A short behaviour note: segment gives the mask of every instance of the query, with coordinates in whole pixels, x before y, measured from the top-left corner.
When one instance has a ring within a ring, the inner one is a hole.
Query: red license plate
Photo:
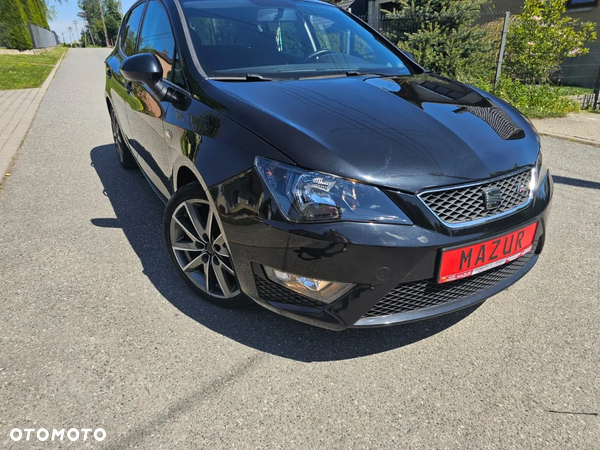
[[[476,244],[460,248],[443,251],[438,279],[438,284],[462,279],[510,262],[522,256],[531,251],[537,227],[537,222],[524,228],[511,233]]]

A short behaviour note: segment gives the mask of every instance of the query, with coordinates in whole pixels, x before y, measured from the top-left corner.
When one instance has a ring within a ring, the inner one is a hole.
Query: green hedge
[[[27,16],[21,0],[0,0],[0,45],[10,48],[21,50],[25,50],[33,48],[30,32],[27,23]]]
[[[39,26],[43,28],[49,29],[49,25],[47,21],[46,14],[46,6],[41,2],[44,0],[16,0],[21,1],[28,21],[33,24]]]

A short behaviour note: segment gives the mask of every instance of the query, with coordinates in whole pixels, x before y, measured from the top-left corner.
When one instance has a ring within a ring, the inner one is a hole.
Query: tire
[[[193,182],[179,189],[171,198],[167,204],[163,218],[164,237],[170,257],[177,271],[195,293],[207,301],[223,307],[236,308],[248,305],[251,301],[240,289],[232,259],[229,253],[226,238],[216,217],[216,211],[207,199],[204,191],[199,182]]]
[[[125,143],[123,135],[115,113],[112,108],[110,112],[111,116],[111,122],[113,137],[118,158],[121,166],[127,170],[129,170],[137,168],[137,164],[126,143]]]

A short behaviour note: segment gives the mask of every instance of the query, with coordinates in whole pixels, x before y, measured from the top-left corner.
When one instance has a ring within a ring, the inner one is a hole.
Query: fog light
[[[331,303],[349,291],[355,284],[329,281],[317,279],[289,273],[265,266],[264,267],[266,275],[270,280],[295,292],[320,301],[326,303]]]

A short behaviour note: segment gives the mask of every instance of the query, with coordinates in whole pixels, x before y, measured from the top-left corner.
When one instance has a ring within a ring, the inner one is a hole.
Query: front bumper
[[[514,283],[532,268],[544,246],[547,220],[553,187],[550,174],[541,181],[530,204],[525,208],[509,216],[467,228],[453,229],[444,226],[414,194],[388,193],[415,222],[412,226],[346,222],[315,224],[292,224],[282,219],[275,204],[263,189],[257,174],[252,170],[211,189],[232,254],[241,290],[259,304],[282,315],[310,324],[338,331],[350,327],[380,327],[438,316],[481,302]],[[534,222],[538,223],[533,250],[528,254],[508,264],[462,280],[438,285],[434,280],[442,249],[487,239],[513,231]],[[267,279],[262,266],[315,278],[357,284],[354,289],[329,306],[288,290]]]

